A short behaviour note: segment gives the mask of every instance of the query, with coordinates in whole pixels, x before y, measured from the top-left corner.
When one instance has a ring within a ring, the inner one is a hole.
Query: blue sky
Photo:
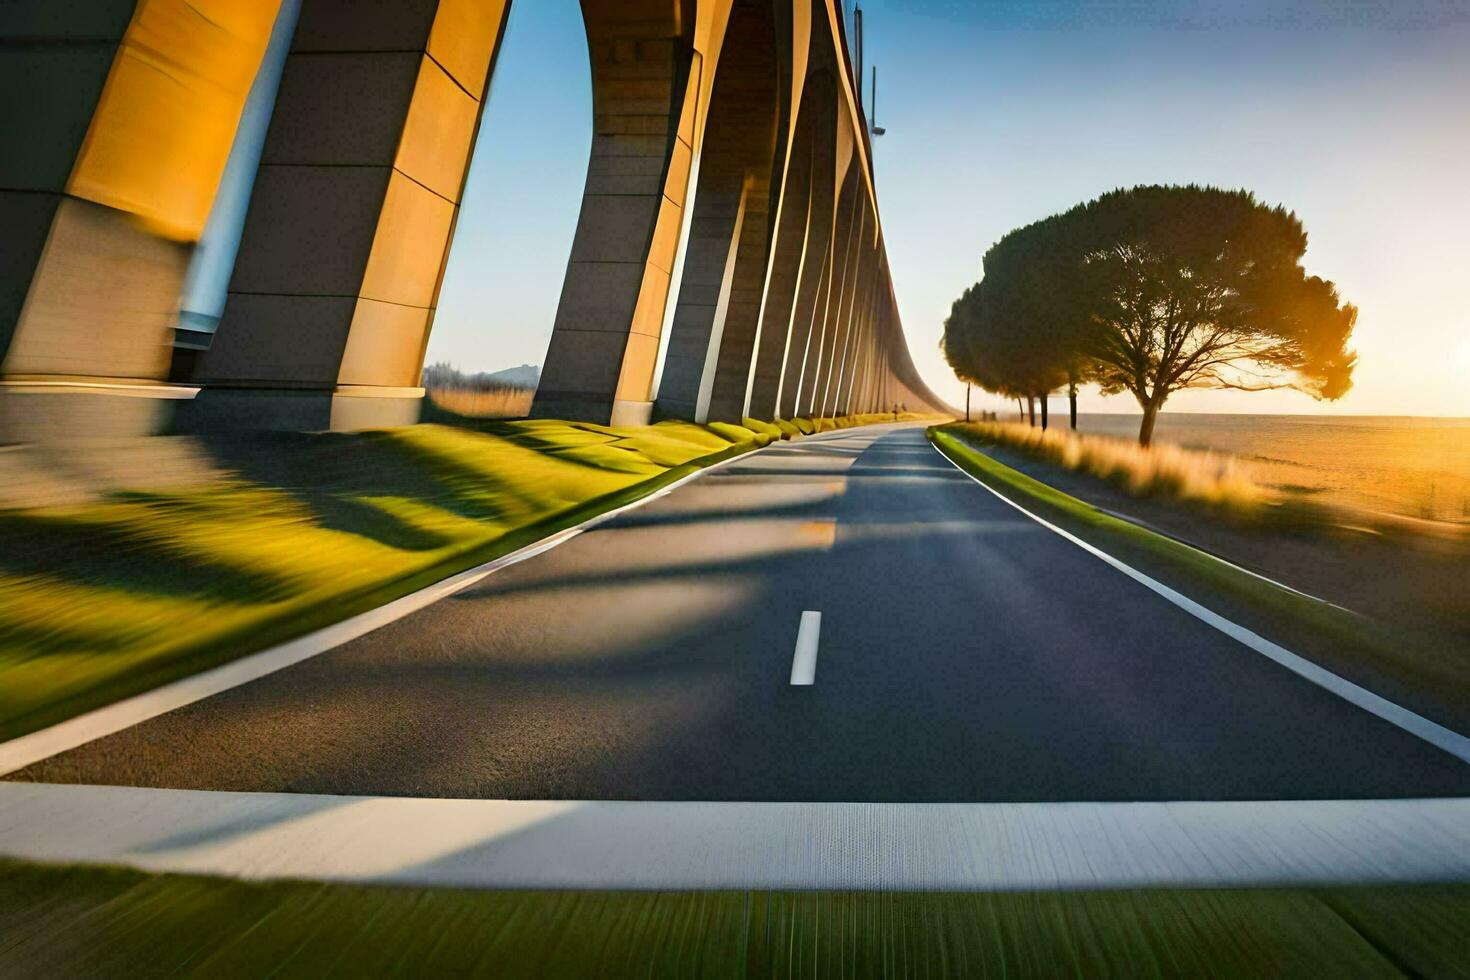
[[[1355,390],[1333,406],[1293,393],[1184,392],[1169,403],[1174,410],[1470,415],[1470,319],[1462,291],[1470,276],[1470,113],[1470,5],[1424,2],[1327,4],[1296,0],[1269,3],[962,3],[943,0],[865,0],[869,61],[879,66],[878,120],[889,132],[874,147],[880,202],[899,301],[915,360],[934,386],[954,400],[962,393],[935,348],[950,301],[979,275],[979,257],[1004,232],[1117,186],[1155,182],[1236,185],[1297,211],[1309,233],[1308,270],[1333,279],[1362,310],[1356,340],[1361,359]],[[590,105],[584,40],[574,0],[523,0],[513,8],[448,270],[429,356],[477,369],[541,361],[576,220],[590,137]],[[1083,410],[1133,411],[1130,400],[1088,395]]]
[[[495,370],[544,360],[581,202],[591,144],[591,94],[586,37],[577,0],[521,0],[513,4],[474,154],[427,353],[428,362],[449,361],[466,370]]]

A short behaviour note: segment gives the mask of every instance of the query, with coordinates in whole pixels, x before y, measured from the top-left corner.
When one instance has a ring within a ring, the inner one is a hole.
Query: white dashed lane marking
[[[802,613],[800,621],[790,676],[790,685],[795,686],[809,686],[814,684],[818,650],[821,616],[819,611],[806,610]]]

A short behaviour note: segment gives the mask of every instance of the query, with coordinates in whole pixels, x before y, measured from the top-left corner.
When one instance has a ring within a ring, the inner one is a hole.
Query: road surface
[[[1470,766],[1296,676],[1202,623],[992,496],[934,452],[919,426],[849,430],[772,447],[723,468],[433,606],[316,658],[37,764],[14,779],[200,789],[523,799],[908,802],[1336,799],[1470,795]]]

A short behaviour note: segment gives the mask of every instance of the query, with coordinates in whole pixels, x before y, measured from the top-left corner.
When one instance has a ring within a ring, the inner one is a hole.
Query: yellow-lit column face
[[[686,87],[676,139],[671,151],[670,161],[653,237],[615,391],[616,401],[644,402],[650,398],[662,331],[688,195],[696,136],[696,113],[699,106],[703,57],[695,52]]]
[[[16,380],[64,378],[109,382],[162,381],[169,369],[171,331],[192,245],[200,237],[212,207],[247,97],[265,52],[279,9],[279,0],[140,0],[116,49],[103,86],[55,209],[8,348],[3,351],[3,374]]]
[[[338,386],[412,388],[416,387],[481,109],[481,98],[505,18],[506,0],[440,0],[407,113],[338,374]]]
[[[67,187],[68,193],[133,215],[151,232],[176,241],[197,241],[208,217],[246,99],[270,37],[280,0],[141,0],[118,52]]]

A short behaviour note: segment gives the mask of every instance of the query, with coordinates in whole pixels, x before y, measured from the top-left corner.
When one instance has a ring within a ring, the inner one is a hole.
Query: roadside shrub
[[[785,438],[783,431],[777,424],[748,417],[744,417],[741,423],[745,428],[777,439]]]
[[[734,444],[749,442],[756,433],[746,427],[719,421],[706,422],[707,428]]]

